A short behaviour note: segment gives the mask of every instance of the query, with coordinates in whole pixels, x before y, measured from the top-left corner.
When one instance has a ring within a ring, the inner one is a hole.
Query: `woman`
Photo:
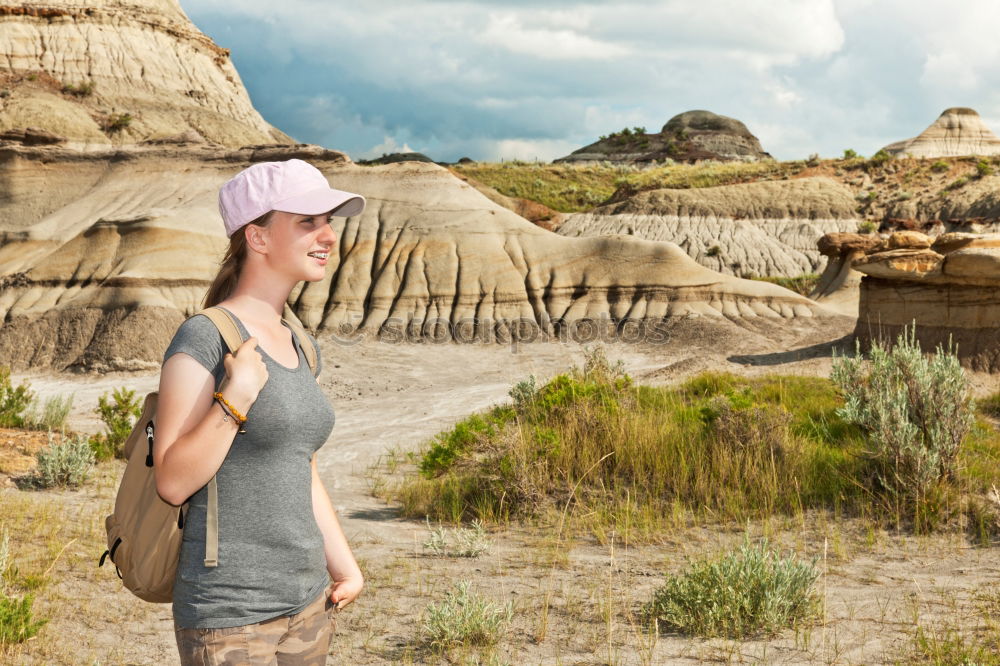
[[[301,341],[280,321],[289,295],[298,282],[324,279],[326,258],[337,242],[329,217],[358,215],[366,205],[363,196],[331,189],[321,172],[301,159],[253,164],[221,187],[218,204],[231,245],[203,305],[219,305],[234,315],[245,342],[230,354],[217,328],[205,315],[189,317],[179,328],[164,355],[159,387],[154,463],[158,493],[175,506],[190,500],[173,595],[174,628],[182,664],[326,664],[336,612],[359,596],[364,580],[318,474],[315,453],[330,436],[335,413],[308,366],[301,345],[316,345],[318,372],[322,365],[314,336]],[[206,484],[215,475],[218,489],[218,565],[205,567]],[[227,376],[224,394],[212,395]]]

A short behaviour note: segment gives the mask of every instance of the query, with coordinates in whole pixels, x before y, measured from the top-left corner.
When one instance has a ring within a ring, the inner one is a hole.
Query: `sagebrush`
[[[771,549],[766,538],[753,545],[746,539],[738,549],[714,559],[705,559],[691,563],[686,571],[668,577],[645,608],[647,616],[662,625],[685,633],[707,637],[745,638],[758,633],[773,634],[809,620],[817,615],[820,599],[813,588],[819,574],[814,562],[805,562],[792,555],[783,557]]]
[[[429,644],[434,647],[446,649],[463,645],[476,645],[480,646],[493,645],[500,641],[506,632],[513,618],[513,602],[499,602],[493,601],[472,590],[470,581],[459,581],[448,593],[445,599],[439,603],[433,603],[428,606],[424,629]]]
[[[56,486],[77,487],[87,479],[95,461],[94,453],[86,436],[77,435],[63,438],[61,442],[53,442],[53,434],[49,431],[49,442],[47,446],[39,450],[36,454],[37,467],[33,481],[37,487],[48,488]]]
[[[872,342],[868,361],[863,358],[858,341],[854,357],[839,357],[834,359],[831,379],[844,394],[844,406],[837,411],[844,419],[861,427],[869,445],[867,456],[872,468],[874,491],[886,497],[891,504],[907,515],[918,518],[925,503],[936,496],[941,484],[956,480],[960,447],[976,419],[968,380],[951,345],[946,349],[939,345],[933,355],[925,355],[916,339],[916,331],[915,326],[904,329],[890,347],[878,339]]]

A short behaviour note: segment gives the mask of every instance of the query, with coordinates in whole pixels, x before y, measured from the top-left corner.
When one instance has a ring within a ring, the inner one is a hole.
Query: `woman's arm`
[[[324,538],[324,546],[328,570],[334,582],[330,597],[341,608],[352,602],[360,593],[363,586],[364,579],[345,537],[328,494],[319,476],[315,453],[312,459],[312,499],[315,518]]]

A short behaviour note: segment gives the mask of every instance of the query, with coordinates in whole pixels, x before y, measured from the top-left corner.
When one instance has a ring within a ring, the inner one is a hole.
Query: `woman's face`
[[[290,274],[295,280],[315,281],[324,279],[329,260],[309,255],[325,250],[328,254],[335,251],[337,237],[331,226],[329,213],[314,215],[306,215],[275,211],[270,223],[264,230],[266,237],[266,262],[272,266],[274,270]]]

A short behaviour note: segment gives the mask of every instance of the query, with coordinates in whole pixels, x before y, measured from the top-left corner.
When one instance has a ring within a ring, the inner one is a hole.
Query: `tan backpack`
[[[145,601],[166,603],[172,601],[172,592],[189,501],[180,506],[170,505],[157,494],[153,464],[153,449],[158,391],[152,391],[145,396],[141,415],[126,441],[124,451],[127,462],[116,498],[114,512],[105,519],[108,548],[101,556],[97,566],[102,566],[109,556],[125,587]],[[218,566],[218,496],[216,479],[214,475],[207,485],[206,548],[204,563],[206,567]],[[210,306],[195,313],[208,316],[219,330],[230,352],[235,353],[243,341],[236,322],[225,309]],[[316,349],[310,343],[303,328],[287,305],[283,321],[294,331],[311,369],[316,370]],[[223,378],[217,390],[222,391],[229,378]]]

